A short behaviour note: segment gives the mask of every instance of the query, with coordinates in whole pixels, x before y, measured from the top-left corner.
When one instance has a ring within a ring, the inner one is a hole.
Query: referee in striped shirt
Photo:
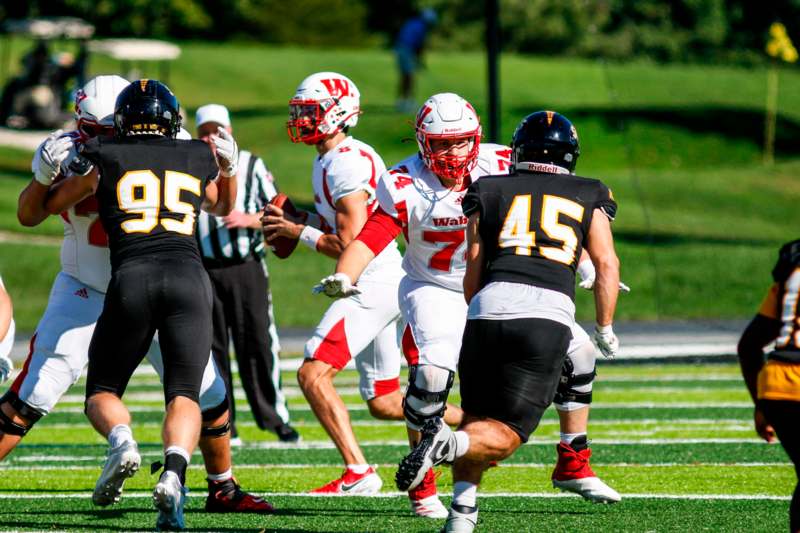
[[[272,309],[266,265],[262,260],[265,252],[260,220],[265,206],[277,193],[272,176],[261,159],[248,151],[240,150],[237,199],[234,209],[227,217],[218,217],[202,212],[198,218],[197,238],[204,262],[214,289],[214,308],[213,312],[214,338],[212,349],[216,364],[226,383],[230,407],[233,443],[240,442],[235,425],[235,411],[228,340],[232,340],[243,386],[258,428],[274,431],[282,442],[296,442],[300,436],[290,425],[285,398],[280,388],[279,345]],[[211,138],[220,126],[232,132],[228,110],[222,105],[209,104],[198,108],[196,116],[197,136],[214,148]]]

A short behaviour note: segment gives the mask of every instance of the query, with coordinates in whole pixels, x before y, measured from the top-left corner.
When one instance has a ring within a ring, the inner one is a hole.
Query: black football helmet
[[[166,85],[156,80],[142,79],[133,82],[120,93],[115,103],[114,122],[115,135],[119,137],[138,135],[154,135],[175,138],[180,129],[181,121],[179,112],[180,106],[178,100]]]
[[[564,116],[554,111],[537,111],[525,117],[514,132],[511,145],[512,151],[512,166],[523,162],[534,163],[553,164],[573,172],[580,152],[578,136],[575,126]]]

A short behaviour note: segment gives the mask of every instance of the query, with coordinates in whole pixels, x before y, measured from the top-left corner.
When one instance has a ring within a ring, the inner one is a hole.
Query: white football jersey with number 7
[[[461,203],[468,189],[457,191],[444,187],[438,177],[425,166],[420,156],[416,154],[400,162],[381,176],[377,189],[377,198],[382,210],[401,223],[407,247],[403,260],[403,268],[409,277],[418,281],[432,283],[451,290],[462,291],[462,281],[466,267],[465,258],[466,249],[465,234],[467,219],[463,214]],[[509,170],[511,151],[507,146],[486,143],[480,145],[477,164],[470,174],[471,182],[487,175],[505,175]]]

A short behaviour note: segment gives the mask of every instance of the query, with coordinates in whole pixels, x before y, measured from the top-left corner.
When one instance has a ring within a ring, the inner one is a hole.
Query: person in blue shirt
[[[398,111],[407,112],[415,111],[417,107],[413,97],[414,75],[420,64],[420,59],[429,29],[437,23],[437,13],[432,9],[424,9],[416,15],[408,19],[401,28],[396,38],[394,47],[397,58],[400,75],[399,97],[397,103]]]

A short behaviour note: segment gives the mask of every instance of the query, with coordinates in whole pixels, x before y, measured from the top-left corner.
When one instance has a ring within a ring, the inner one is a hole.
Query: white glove
[[[216,148],[216,152],[217,160],[222,176],[227,177],[236,177],[238,170],[238,165],[239,153],[238,146],[232,135],[222,128],[218,128],[217,135],[212,136],[212,140]]]
[[[349,277],[343,273],[336,273],[321,280],[319,284],[315,285],[312,290],[313,295],[323,293],[332,298],[343,298],[359,294],[362,292],[353,285]]]
[[[10,376],[13,369],[13,362],[6,356],[0,356],[0,384],[6,381]]]
[[[596,277],[596,270],[591,260],[585,260],[578,265],[577,272],[581,279],[578,285],[582,288],[587,290],[591,290],[593,289]],[[623,292],[630,292],[630,287],[620,281],[619,284],[619,290]]]
[[[49,187],[60,171],[62,162],[66,159],[73,147],[73,139],[67,136],[61,137],[62,130],[57,130],[49,135],[45,141],[37,148],[33,158],[31,168],[37,182],[45,186]]]
[[[614,333],[611,325],[610,324],[606,326],[595,325],[594,339],[603,356],[607,358],[613,358],[618,354],[619,348],[619,341],[617,337]]]

